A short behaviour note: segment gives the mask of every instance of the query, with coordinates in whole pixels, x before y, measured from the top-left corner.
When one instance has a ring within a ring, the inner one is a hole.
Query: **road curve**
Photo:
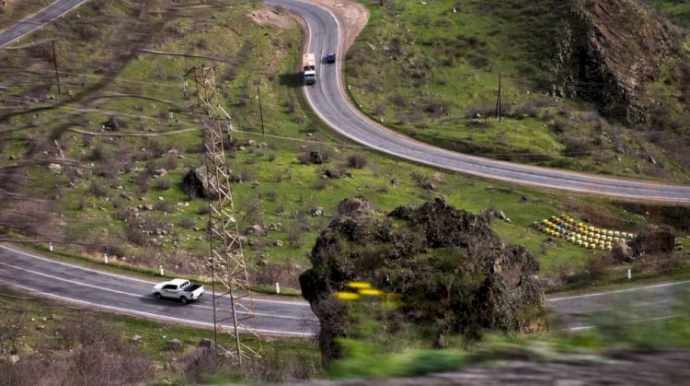
[[[338,60],[336,64],[317,63],[318,82],[313,86],[305,87],[306,97],[317,115],[335,131],[363,145],[387,154],[435,167],[491,179],[526,185],[613,197],[621,199],[678,203],[690,203],[690,186],[677,186],[590,175],[560,170],[510,163],[477,157],[450,151],[419,142],[391,131],[367,118],[349,102],[342,84],[341,68],[344,55],[341,36],[342,31],[336,17],[324,7],[299,0],[264,0],[265,4],[284,9],[302,18],[308,27],[308,41],[307,52],[314,53],[317,58],[322,58],[327,52],[338,51]]]
[[[129,314],[159,321],[208,328],[213,328],[213,318],[211,296],[205,295],[196,302],[187,305],[165,300],[157,301],[150,293],[155,282],[100,271],[49,259],[33,253],[28,253],[8,245],[0,245],[0,286],[8,286],[24,292],[55,299],[89,308],[94,308],[122,314]],[[551,329],[575,331],[592,328],[594,321],[611,315],[620,317],[621,311],[630,310],[629,320],[664,318],[672,316],[679,290],[683,300],[687,297],[682,295],[690,293],[690,281],[653,285],[616,291],[547,299]],[[319,323],[307,302],[269,299],[255,299],[255,309],[258,316],[260,333],[266,335],[304,337],[312,336],[319,330]]]
[[[47,7],[15,24],[5,29],[0,31],[0,48],[5,47],[13,43],[22,37],[28,35],[37,29],[76,8],[88,0],[58,0]]]
[[[165,322],[169,322],[207,328],[213,328],[213,315],[211,289],[207,288],[207,293],[197,301],[186,305],[173,301],[164,300],[158,301],[151,294],[154,282],[95,270],[52,260],[5,245],[0,245],[0,284],[15,288],[21,291],[93,308],[124,314],[134,315]],[[266,335],[305,337],[312,336],[318,329],[318,321],[313,314],[308,303],[301,301],[255,299],[254,304],[259,323],[259,333]],[[225,323],[229,328],[232,319]],[[228,314],[220,317],[224,319],[230,315],[228,310]],[[229,301],[225,306],[229,309]]]

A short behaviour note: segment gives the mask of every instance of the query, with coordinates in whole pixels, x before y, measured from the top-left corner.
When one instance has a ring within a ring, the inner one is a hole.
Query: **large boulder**
[[[634,256],[634,252],[632,248],[626,243],[622,241],[615,243],[611,251],[611,255],[616,263],[624,263],[628,262],[632,260]]]
[[[187,170],[183,177],[183,189],[190,199],[198,197],[203,198],[217,198],[218,194],[216,177],[211,173],[209,173],[206,166],[203,166],[195,168],[191,168]]]
[[[400,207],[387,214],[369,209],[370,204],[360,197],[340,206],[340,214],[318,238],[310,256],[313,267],[300,276],[302,292],[320,321],[321,328],[319,338],[324,363],[343,356],[335,338],[352,336],[355,330],[348,312],[349,304],[336,298],[333,293],[345,290],[347,281],[364,281],[379,289],[400,295],[401,305],[395,312],[396,316],[380,322],[412,323],[434,332],[434,342],[442,342],[447,334],[463,334],[471,339],[486,330],[528,332],[545,328],[545,319],[540,316],[532,318],[525,315],[540,315],[544,305],[544,295],[537,281],[539,264],[524,247],[505,245],[491,228],[488,218],[451,207],[442,199],[431,200],[419,207]]]

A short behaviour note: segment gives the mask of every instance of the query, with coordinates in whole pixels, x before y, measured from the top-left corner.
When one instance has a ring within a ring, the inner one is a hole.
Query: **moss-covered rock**
[[[312,267],[300,277],[302,292],[322,324],[319,337],[324,363],[343,355],[334,343],[335,338],[353,336],[353,327],[348,312],[349,306],[334,297],[335,292],[345,290],[347,281],[366,281],[376,288],[401,295],[402,306],[397,309],[395,317],[432,331],[437,342],[443,341],[446,334],[461,334],[469,338],[475,338],[484,330],[497,330],[511,332],[526,332],[545,328],[544,319],[526,316],[539,315],[544,305],[544,295],[536,280],[539,264],[526,249],[520,246],[506,246],[491,228],[489,217],[475,215],[448,205],[443,199],[433,199],[419,207],[400,207],[387,214],[370,209],[370,204],[360,196],[356,210],[344,210],[318,238],[311,254]],[[393,318],[384,322],[393,322]]]

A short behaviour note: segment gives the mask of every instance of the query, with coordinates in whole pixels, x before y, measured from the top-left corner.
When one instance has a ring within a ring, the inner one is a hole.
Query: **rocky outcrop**
[[[650,6],[638,0],[567,0],[573,3],[570,15],[564,19],[558,36],[554,71],[559,83],[554,85],[554,93],[568,97],[576,96],[598,102],[603,113],[616,118],[626,118],[630,121],[639,121],[645,119],[645,105],[637,98],[644,83],[659,80],[661,64],[674,52],[679,33],[677,29]]]
[[[527,332],[544,328],[544,318],[529,318],[524,316],[539,314],[544,304],[543,293],[536,279],[539,268],[538,263],[524,247],[505,245],[490,227],[489,219],[454,208],[441,199],[432,200],[419,207],[400,207],[387,214],[372,210],[364,198],[359,198],[340,203],[338,216],[318,238],[310,256],[312,268],[301,275],[300,280],[303,295],[309,302],[321,325],[319,339],[324,363],[343,355],[334,343],[336,338],[352,336],[353,325],[348,314],[349,305],[333,296],[335,292],[344,290],[348,281],[365,281],[382,290],[401,295],[401,304],[395,315],[382,323],[413,323],[434,332],[436,342],[443,342],[446,334],[463,334],[468,337],[476,337],[484,330],[520,331]]]

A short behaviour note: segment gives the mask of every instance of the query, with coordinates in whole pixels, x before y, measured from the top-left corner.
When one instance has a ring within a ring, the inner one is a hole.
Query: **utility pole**
[[[55,44],[55,40],[53,40],[52,43],[52,47],[54,63],[55,74],[58,90],[59,95],[61,94],[61,90],[60,83],[58,68],[56,53]]]
[[[216,351],[222,350],[231,356],[236,364],[242,367],[245,360],[261,357],[261,343],[258,331],[258,321],[249,287],[249,279],[241,244],[228,170],[225,159],[223,122],[232,119],[218,103],[214,66],[203,66],[191,68],[185,75],[194,77],[200,107],[207,111],[197,114],[202,122],[206,152],[207,166],[209,213],[208,228],[213,282],[212,289],[214,324],[214,336]],[[232,342],[224,345],[218,332],[225,332]],[[252,348],[241,341],[255,338],[257,348]],[[216,286],[224,287],[217,290]]]
[[[259,85],[257,85],[258,100],[259,104],[260,117],[261,121],[261,125],[262,139],[266,138],[265,137],[264,126],[264,121],[263,117],[262,106],[260,90]]]
[[[502,92],[501,85],[501,73],[499,73],[498,76],[498,87],[497,98],[495,116],[500,120],[498,121],[502,121],[502,105],[501,96]]]

